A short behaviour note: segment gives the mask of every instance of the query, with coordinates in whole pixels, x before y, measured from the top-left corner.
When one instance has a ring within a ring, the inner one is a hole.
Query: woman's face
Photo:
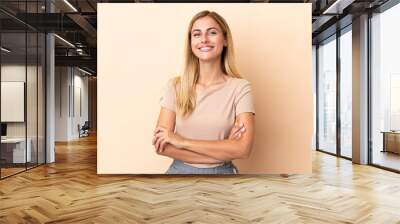
[[[191,48],[193,53],[198,57],[200,61],[207,61],[220,60],[220,58],[224,45],[226,45],[226,40],[224,36],[223,32],[221,28],[215,20],[210,17],[206,16],[198,19],[194,23],[191,30]]]

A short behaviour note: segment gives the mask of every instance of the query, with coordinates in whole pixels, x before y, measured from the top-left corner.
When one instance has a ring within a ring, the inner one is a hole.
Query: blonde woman
[[[240,77],[234,63],[234,53],[231,32],[225,20],[215,12],[207,11],[201,11],[193,17],[188,28],[185,53],[185,65],[183,74],[169,81],[164,94],[161,99],[161,109],[154,135],[152,142],[158,154],[175,159],[166,173],[171,174],[237,174],[238,170],[231,160],[248,158],[252,147],[255,131],[254,118],[255,114],[250,83]]]

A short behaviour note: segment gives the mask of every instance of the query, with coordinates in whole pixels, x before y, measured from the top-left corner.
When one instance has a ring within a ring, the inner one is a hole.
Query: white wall
[[[75,86],[80,88],[81,92],[81,99],[80,97],[81,105],[81,113],[75,113],[76,121],[75,119],[74,127],[77,127],[78,123],[82,126],[85,122],[86,121],[88,121],[88,76],[83,76],[84,74],[78,71],[78,75],[75,75]],[[78,135],[77,128],[75,128],[76,134],[74,135],[78,137]]]
[[[11,64],[7,65],[2,65],[1,68],[1,81],[17,81],[26,82],[25,77],[26,73],[26,69],[25,65]],[[7,122],[7,136],[10,137],[24,137],[25,135],[25,123],[23,122]],[[32,72],[29,72],[33,69],[32,65],[27,67],[28,74],[32,74]],[[2,108],[3,111],[6,108]]]
[[[56,67],[56,71],[55,112],[56,127],[55,136],[55,141],[67,141],[79,138],[78,128],[78,124],[83,125],[88,119],[88,79],[83,73],[76,69],[71,67]],[[81,104],[81,114],[79,109]]]
[[[68,86],[70,82],[69,67],[56,67],[55,70],[55,141],[68,141],[68,123],[67,123],[69,115],[69,105]]]

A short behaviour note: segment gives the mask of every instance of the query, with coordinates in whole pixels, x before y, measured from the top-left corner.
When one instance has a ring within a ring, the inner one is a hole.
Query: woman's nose
[[[201,35],[201,42],[204,43],[208,41],[208,39],[207,35]]]

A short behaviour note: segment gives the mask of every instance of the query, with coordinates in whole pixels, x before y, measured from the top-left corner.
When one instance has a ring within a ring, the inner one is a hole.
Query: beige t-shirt
[[[185,138],[196,140],[221,140],[229,138],[229,134],[234,124],[236,116],[244,112],[251,112],[255,114],[251,85],[247,80],[243,79],[229,77],[224,83],[211,86],[203,90],[196,89],[197,97],[195,110],[187,117],[176,116],[175,133]],[[176,113],[176,88],[174,88],[172,78],[165,88],[164,94],[160,99],[161,106]],[[189,164],[196,167],[214,167],[221,164]]]

